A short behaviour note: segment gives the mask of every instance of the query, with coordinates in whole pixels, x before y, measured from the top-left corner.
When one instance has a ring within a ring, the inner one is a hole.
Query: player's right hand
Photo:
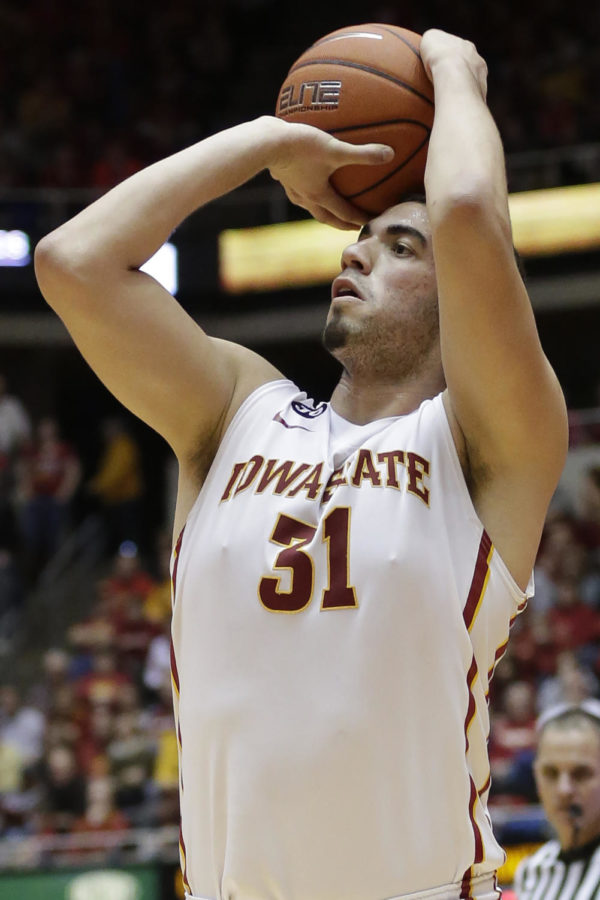
[[[273,178],[281,183],[290,201],[306,210],[317,220],[341,229],[355,230],[369,220],[369,216],[341,196],[332,186],[329,180],[331,175],[340,167],[348,165],[375,165],[387,162],[395,155],[393,149],[382,144],[370,144],[356,145],[341,141],[319,129],[308,125],[284,122],[274,117],[268,117],[279,124],[272,126],[279,129],[273,152],[273,161],[267,166]]]

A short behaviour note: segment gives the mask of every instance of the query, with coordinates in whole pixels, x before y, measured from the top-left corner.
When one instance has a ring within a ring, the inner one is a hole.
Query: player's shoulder
[[[283,374],[268,360],[249,348],[231,341],[215,337],[209,337],[209,342],[223,365],[231,369],[235,377],[236,388],[232,402],[233,402],[237,393],[237,398],[243,398],[251,393],[257,387],[268,382],[284,378]]]

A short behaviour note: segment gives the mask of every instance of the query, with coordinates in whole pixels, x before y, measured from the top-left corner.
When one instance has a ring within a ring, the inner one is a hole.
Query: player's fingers
[[[324,206],[313,204],[308,210],[315,219],[321,223],[329,225],[338,229],[349,231],[350,230],[356,231],[358,226],[354,222],[350,222],[337,216]]]
[[[323,206],[340,219],[351,223],[356,228],[360,227],[368,222],[370,218],[368,214],[358,208],[348,200],[342,196],[330,185],[320,193],[318,200],[319,205]]]
[[[378,165],[388,163],[394,158],[395,152],[393,148],[384,144],[368,143],[370,144],[352,144],[332,138],[332,146],[335,151],[335,158],[338,164],[337,167],[350,164],[359,165]]]
[[[306,209],[316,219],[346,230],[359,228],[369,220],[368,214],[359,209],[340,195],[331,185],[327,184],[317,195],[302,195],[291,187],[286,185],[285,190],[290,201]]]

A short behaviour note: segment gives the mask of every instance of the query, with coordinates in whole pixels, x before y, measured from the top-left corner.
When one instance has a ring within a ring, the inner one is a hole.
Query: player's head
[[[344,250],[341,261],[341,273],[332,284],[332,301],[323,336],[324,345],[349,370],[362,368],[379,376],[397,381],[412,375],[435,371],[443,382],[439,336],[437,288],[430,227],[424,197],[407,198],[374,218],[362,228],[356,241]]]
[[[539,739],[534,771],[538,793],[548,819],[556,831],[563,849],[567,850],[584,844],[600,836],[600,702],[596,700],[585,700],[578,704],[557,706],[541,716],[538,722]]]

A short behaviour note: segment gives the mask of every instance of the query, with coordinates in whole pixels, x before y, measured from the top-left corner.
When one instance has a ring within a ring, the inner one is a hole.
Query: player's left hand
[[[279,134],[273,160],[268,167],[273,178],[282,184],[290,201],[308,211],[317,220],[341,229],[356,229],[367,222],[370,217],[341,196],[330,183],[330,176],[339,168],[346,165],[374,165],[389,161],[393,153],[392,149],[381,144],[356,145],[341,141],[319,129],[308,125],[277,121],[282,128]]]
[[[474,44],[467,40],[437,29],[429,29],[422,36],[420,47],[420,55],[427,74],[435,84],[434,74],[437,67],[446,62],[459,60],[470,70],[485,101],[487,93],[487,77],[488,71],[486,62],[479,54]]]

